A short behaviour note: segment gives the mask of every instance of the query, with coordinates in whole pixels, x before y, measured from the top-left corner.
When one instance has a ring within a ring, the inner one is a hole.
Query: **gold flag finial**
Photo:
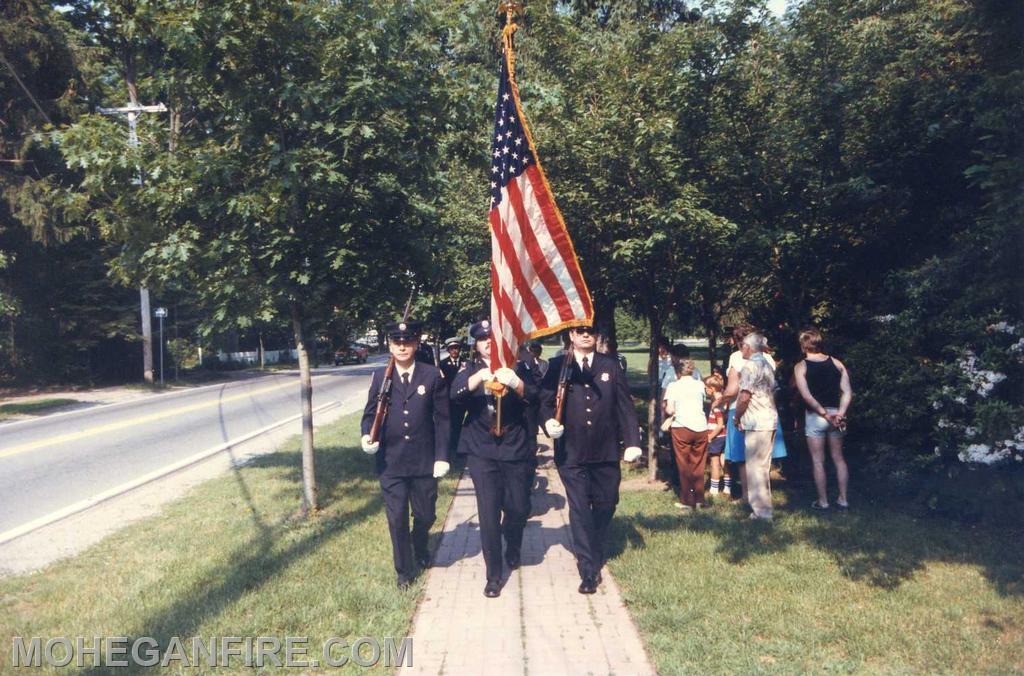
[[[506,0],[499,3],[498,9],[498,13],[505,13],[507,22],[507,25],[512,23],[514,14],[522,15],[524,7],[523,1],[515,0]]]

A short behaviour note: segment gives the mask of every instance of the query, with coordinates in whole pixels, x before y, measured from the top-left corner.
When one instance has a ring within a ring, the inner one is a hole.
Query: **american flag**
[[[492,142],[490,226],[492,243],[491,296],[492,337],[491,368],[514,367],[521,342],[527,339],[548,335],[572,326],[590,325],[593,315],[592,301],[567,230],[538,159],[535,146],[522,111],[514,75],[514,58],[511,41],[514,25],[505,31],[505,49],[500,76]]]

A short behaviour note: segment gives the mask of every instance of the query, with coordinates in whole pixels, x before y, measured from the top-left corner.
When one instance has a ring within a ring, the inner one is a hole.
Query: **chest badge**
[[[605,372],[601,374],[600,379],[603,382],[608,382],[610,379],[610,374],[606,372]]]
[[[417,389],[417,393],[422,396],[426,394],[426,390],[425,386],[421,384],[422,385],[419,385]]]

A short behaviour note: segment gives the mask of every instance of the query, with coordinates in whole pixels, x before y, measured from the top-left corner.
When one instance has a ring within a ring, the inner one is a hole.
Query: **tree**
[[[173,21],[157,21],[169,59],[193,76],[176,82],[180,108],[195,116],[184,121],[173,155],[162,150],[161,131],[147,124],[141,147],[127,158],[103,137],[109,122],[92,118],[67,133],[64,146],[69,162],[87,173],[85,188],[96,198],[117,173],[138,164],[154,179],[130,197],[142,204],[155,227],[111,230],[133,255],[117,262],[122,266],[144,265],[155,280],[188,279],[212,314],[207,326],[247,325],[282,314],[290,321],[299,355],[303,418],[303,509],[316,510],[309,347],[311,327],[324,325],[337,314],[366,317],[382,295],[398,295],[424,263],[419,243],[433,236],[435,219],[428,196],[434,179],[432,134],[444,105],[433,64],[437,59],[437,45],[429,39],[432,17],[419,6],[370,5],[360,2],[254,5],[238,0],[182,10]],[[99,209],[96,217],[110,224],[110,215]]]

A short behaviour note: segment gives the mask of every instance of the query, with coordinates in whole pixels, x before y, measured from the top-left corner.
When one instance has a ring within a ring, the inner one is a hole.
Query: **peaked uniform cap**
[[[386,329],[389,339],[404,340],[418,340],[421,334],[422,323],[411,320],[388,323]]]

